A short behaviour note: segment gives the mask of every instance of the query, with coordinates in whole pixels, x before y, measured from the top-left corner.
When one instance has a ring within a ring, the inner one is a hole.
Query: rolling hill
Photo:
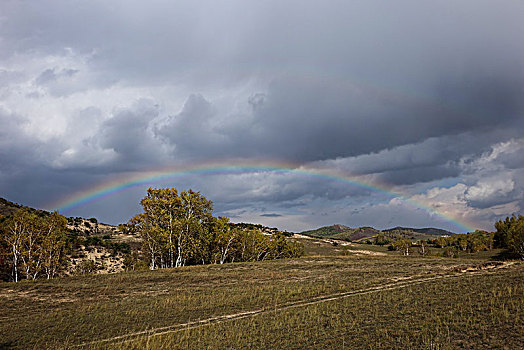
[[[379,230],[368,226],[357,228],[351,228],[347,226],[339,224],[333,224],[335,225],[321,227],[317,229],[300,232],[301,234],[313,237],[335,239],[357,242],[362,242],[366,240],[371,239],[382,233],[387,237],[400,236],[414,240],[429,239],[436,238],[437,236],[450,235],[455,234],[449,231],[437,228],[420,228],[396,227],[384,230]]]
[[[11,215],[19,209],[23,208],[27,208],[31,211],[37,213],[37,215],[44,215],[48,214],[48,212],[43,210],[31,208],[31,207],[24,206],[17,203],[12,202],[0,197],[0,217],[5,216]]]
[[[420,228],[400,227],[393,227],[395,228],[385,229],[387,230],[382,230],[383,232],[402,231],[409,231],[430,235],[434,235],[438,236],[447,235],[451,235],[455,234],[453,232],[442,229],[436,228]]]

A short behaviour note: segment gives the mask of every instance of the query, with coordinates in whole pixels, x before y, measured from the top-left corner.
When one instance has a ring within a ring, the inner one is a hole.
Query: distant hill
[[[45,215],[50,214],[46,211],[25,206],[12,202],[0,197],[0,216],[7,216],[12,214],[21,208],[26,207],[24,208],[29,208],[30,211],[35,212],[39,215]]]
[[[0,215],[6,216],[11,214],[18,210],[18,209],[22,207],[21,205],[11,202],[3,198],[0,198]]]
[[[334,225],[321,227],[314,230],[303,231],[299,234],[307,235],[312,237],[321,238],[337,239],[355,242],[362,242],[373,239],[378,233],[383,233],[388,237],[393,238],[393,236],[407,238],[414,240],[414,241],[422,239],[426,240],[435,238],[432,236],[450,235],[455,234],[446,230],[435,228],[420,228],[396,227],[382,231],[369,226],[357,228],[351,228],[347,226],[339,224]]]
[[[326,237],[336,235],[338,234],[347,232],[352,230],[351,228],[343,225],[338,224],[334,224],[336,225],[327,226],[319,228],[318,229],[301,232],[301,234],[317,237]]]
[[[423,234],[440,236],[445,235],[453,235],[454,233],[443,229],[435,228],[419,228],[399,227],[393,227],[395,228],[385,229],[387,230],[382,230],[383,232],[400,231],[412,231],[417,233],[421,233]]]
[[[381,232],[371,227],[351,228],[344,225],[338,224],[334,224],[336,225],[327,226],[312,230],[301,232],[301,234],[310,236],[314,237],[325,238],[337,239],[351,241],[357,241],[363,239],[372,237]]]
[[[278,228],[274,227],[268,227],[261,224],[246,223],[243,222],[239,223],[230,223],[231,228],[238,228],[242,230],[257,230],[261,233],[267,235],[277,234],[278,233],[283,234],[286,236],[291,236],[294,234],[293,233],[286,231],[280,231]]]

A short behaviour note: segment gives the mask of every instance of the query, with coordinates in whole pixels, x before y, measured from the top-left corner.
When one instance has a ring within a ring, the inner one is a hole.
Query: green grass
[[[355,333],[359,339],[368,334],[375,334],[361,344],[368,344],[386,329],[395,334],[397,326],[389,328],[388,323],[377,323],[373,320],[390,317],[392,323],[397,318],[399,307],[409,309],[409,305],[418,302],[425,305],[428,313],[433,314],[441,308],[446,316],[446,308],[467,295],[475,296],[484,291],[492,312],[500,307],[496,295],[510,292],[512,303],[506,303],[506,312],[522,321],[522,291],[516,282],[524,280],[522,265],[516,264],[510,268],[487,272],[485,276],[472,276],[432,282],[419,286],[407,288],[349,297],[330,302],[270,313],[283,305],[311,300],[320,297],[415,279],[443,275],[453,275],[469,266],[479,266],[486,261],[474,260],[408,257],[396,256],[370,257],[352,256],[324,256],[285,260],[186,267],[153,271],[142,271],[107,275],[77,276],[44,281],[0,284],[0,348],[61,348],[160,327],[167,327],[192,321],[253,310],[263,310],[267,312],[246,319],[230,321],[158,337],[133,339],[134,342],[114,345],[129,347],[188,347],[192,348],[257,347],[263,348],[272,347],[290,348],[317,347],[315,341],[326,347],[340,347],[342,341],[350,341],[355,330],[349,327],[356,316],[360,317],[354,327],[366,329],[364,333]],[[468,317],[464,312],[449,320],[454,323],[467,322]],[[425,335],[442,343],[441,331]],[[484,317],[488,311],[472,311],[475,319]],[[396,335],[384,335],[383,344],[389,344]],[[421,317],[414,313],[409,324],[415,325]],[[497,325],[504,320],[495,312],[493,320]],[[517,330],[518,323],[500,329]],[[500,340],[501,334],[497,331],[493,344]],[[412,335],[408,335],[409,341],[418,342]],[[457,287],[457,283],[466,283],[467,287]],[[250,343],[241,342],[245,335]],[[443,325],[448,322],[448,318],[442,318]],[[94,345],[104,347],[109,344],[103,343]],[[372,300],[381,301],[376,306]],[[370,319],[365,324],[362,317]],[[321,338],[318,332],[326,334]]]
[[[522,308],[524,300],[523,274],[522,270],[495,274],[476,276],[468,276],[458,279],[441,280],[399,289],[356,296],[309,306],[267,313],[259,316],[204,326],[192,329],[115,344],[111,349],[162,348],[204,349],[209,348],[261,348],[303,349],[308,348],[337,349],[421,349],[469,348],[474,349],[497,348],[518,349],[524,342],[524,316]]]

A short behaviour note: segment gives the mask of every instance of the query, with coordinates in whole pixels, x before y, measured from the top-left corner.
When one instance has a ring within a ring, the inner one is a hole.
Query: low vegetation
[[[508,264],[471,260],[394,256],[351,256],[326,256],[218,265],[190,266],[152,271],[139,271],[105,275],[91,275],[12,283],[0,283],[0,347],[25,348],[67,348],[82,344],[84,348],[216,348],[338,348],[344,342],[348,348],[432,348],[443,348],[462,344],[471,348],[481,348],[486,342],[494,347],[504,343],[511,349],[524,340],[521,329],[524,313],[523,266],[518,263]],[[244,313],[244,319],[232,317]]]
[[[524,293],[522,282],[523,274],[515,271],[496,275],[474,275],[456,279],[443,279],[370,293],[365,293],[307,306],[271,310],[256,317],[246,317],[199,327],[189,327],[165,334],[113,344],[110,349],[143,349],[176,348],[195,349],[216,348],[218,343],[220,348],[300,349],[309,348],[340,349],[437,349],[456,348],[479,349],[496,348],[519,349],[524,339],[522,332]]]

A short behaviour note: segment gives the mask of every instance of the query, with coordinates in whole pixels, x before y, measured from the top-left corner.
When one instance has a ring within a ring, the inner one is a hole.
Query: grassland
[[[79,348],[162,348],[343,348],[441,348],[491,346],[513,348],[524,342],[522,328],[524,316],[524,270],[519,262],[507,267],[482,260],[402,257],[393,255],[379,256],[363,256],[351,254],[347,256],[310,256],[299,259],[203,266],[102,275],[68,277],[45,281],[0,284],[0,348]]]
[[[522,305],[523,301],[522,273],[513,271],[496,274],[476,274],[459,278],[437,279],[418,284],[405,283],[379,291],[364,292],[319,303],[303,304],[290,308],[275,308],[255,317],[246,317],[199,327],[188,326],[152,337],[145,337],[127,342],[113,344],[112,349],[157,348],[186,348],[190,349],[221,348],[271,348],[294,349],[312,348],[333,349],[347,348],[398,349],[486,348],[519,349],[524,342]]]

